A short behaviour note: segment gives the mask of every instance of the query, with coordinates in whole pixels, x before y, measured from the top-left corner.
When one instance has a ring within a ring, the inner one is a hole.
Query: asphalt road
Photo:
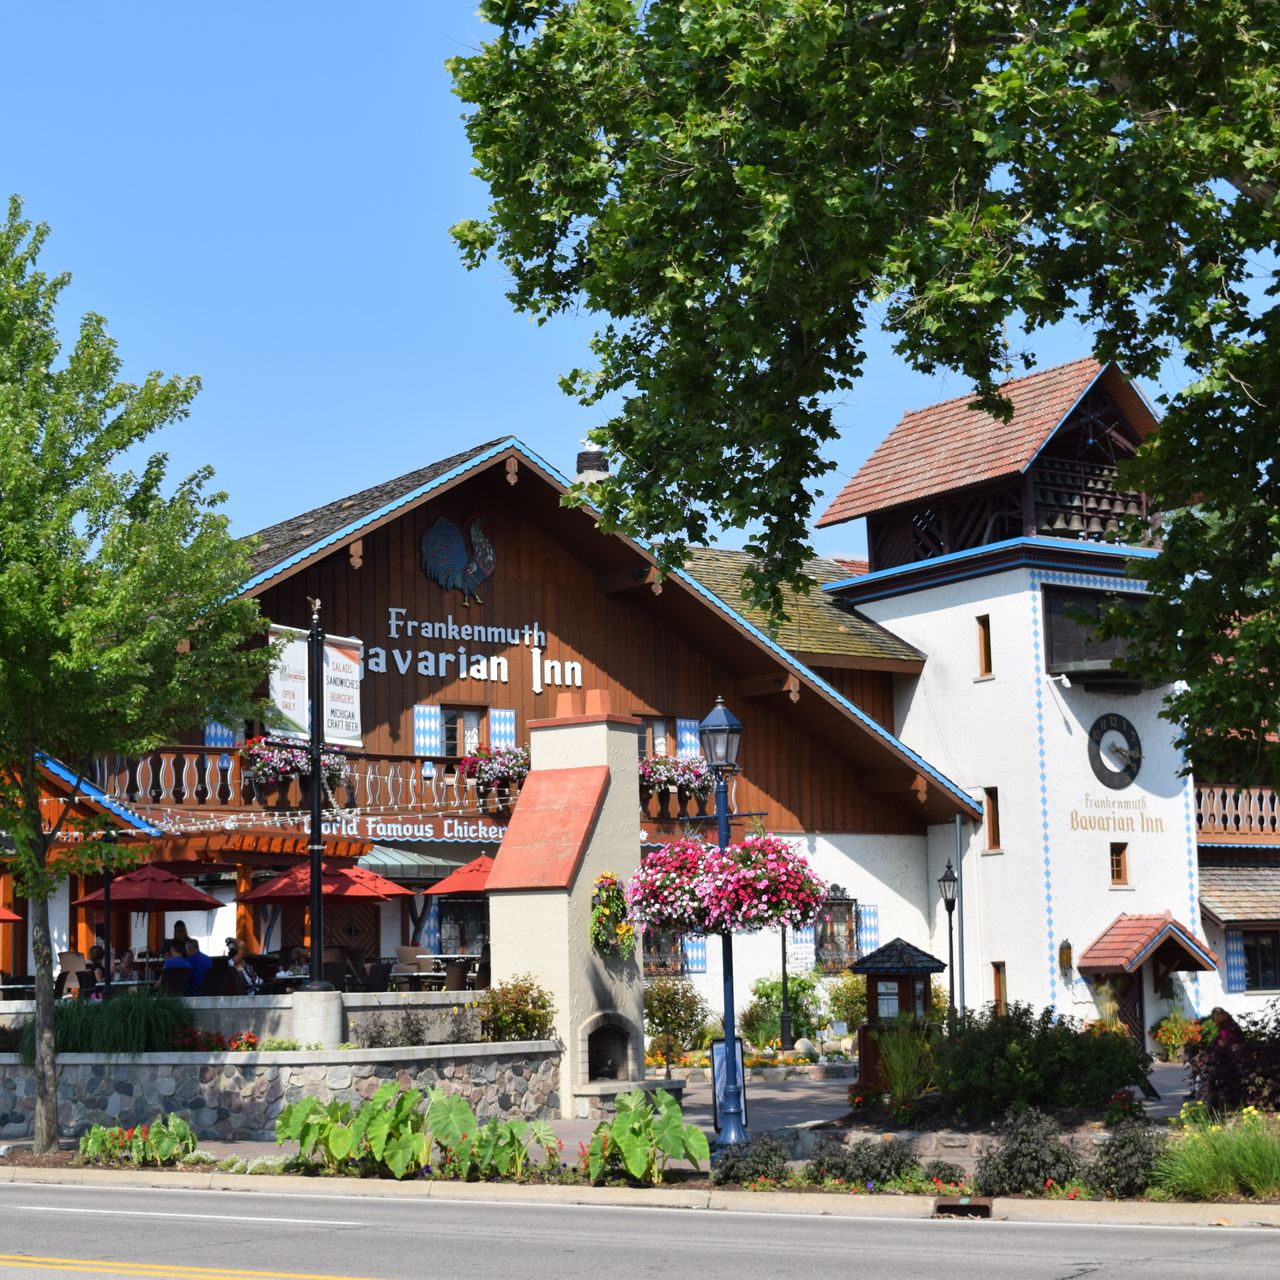
[[[858,1276],[859,1280],[931,1278],[954,1280],[1069,1280],[1090,1276],[1146,1280],[1274,1278],[1280,1270],[1280,1233],[1263,1229],[1040,1226],[1020,1223],[820,1218],[753,1213],[367,1199],[354,1197],[9,1184],[0,1186],[0,1280],[59,1275],[184,1280],[434,1280],[457,1277],[461,1280],[563,1280],[685,1276],[751,1280],[781,1276]]]

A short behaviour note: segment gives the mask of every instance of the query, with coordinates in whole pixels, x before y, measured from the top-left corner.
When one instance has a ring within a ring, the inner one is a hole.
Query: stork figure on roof
[[[462,531],[448,517],[440,516],[423,535],[420,544],[422,569],[426,576],[446,591],[457,589],[463,593],[463,605],[469,607],[472,601],[483,603],[478,594],[479,586],[493,575],[496,565],[496,555],[492,545],[483,534],[479,517],[474,515],[463,521],[471,540],[470,552]]]

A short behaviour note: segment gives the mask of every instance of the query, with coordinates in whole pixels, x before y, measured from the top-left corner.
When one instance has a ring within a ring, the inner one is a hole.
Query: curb
[[[165,1189],[302,1195],[312,1197],[346,1197],[660,1209],[855,1218],[932,1219],[934,1197],[905,1195],[842,1196],[823,1193],[751,1192],[710,1189],[581,1187],[492,1183],[404,1182],[364,1179],[217,1173],[169,1173],[157,1170],[51,1169],[0,1165],[0,1183],[76,1186],[126,1186]],[[1104,1225],[1156,1227],[1280,1228],[1280,1204],[1057,1201],[1005,1198],[994,1200],[992,1220],[1049,1225]]]

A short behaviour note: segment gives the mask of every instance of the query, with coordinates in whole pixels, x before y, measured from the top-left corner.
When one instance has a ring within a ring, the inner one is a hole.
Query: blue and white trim
[[[679,759],[701,758],[701,749],[699,733],[700,722],[695,719],[682,719],[676,719],[676,754]]]
[[[1047,769],[1047,754],[1045,734],[1045,674],[1043,660],[1043,636],[1041,618],[1040,574],[1032,572],[1029,585],[1034,663],[1034,698],[1037,747],[1038,789],[1041,823],[1041,851],[1044,881],[1045,923],[1048,988],[1048,1008],[1056,1009],[1059,966],[1055,938],[1051,846],[1050,802]]]
[[[707,969],[707,952],[705,936],[699,935],[685,934],[681,940],[684,969],[686,973],[695,974],[704,974]]]
[[[78,796],[116,816],[134,831],[144,835],[158,837],[163,834],[161,830],[145,820],[126,806],[111,798],[83,777],[79,777],[55,759],[43,753],[38,753],[37,758],[39,764],[60,780],[77,789]]]
[[[880,935],[878,905],[859,902],[858,943],[860,953],[864,956],[880,947]]]
[[[1247,978],[1242,931],[1228,928],[1225,933],[1226,966],[1225,989],[1228,994],[1242,994],[1247,988]]]

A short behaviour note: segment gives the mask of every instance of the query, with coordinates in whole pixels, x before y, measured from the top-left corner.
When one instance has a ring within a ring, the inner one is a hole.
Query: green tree
[[[646,983],[644,994],[644,1017],[646,1029],[653,1038],[661,1040],[665,1064],[665,1075],[670,1078],[671,1058],[694,1043],[710,1016],[710,1007],[706,1001],[687,980],[673,977],[655,977]]]
[[[81,782],[100,753],[138,754],[156,748],[208,715],[233,723],[252,707],[254,690],[266,677],[271,649],[245,645],[265,630],[255,602],[237,595],[247,575],[246,549],[231,540],[206,468],[166,490],[166,457],[157,452],[130,471],[125,460],[158,428],[186,417],[199,381],[151,374],[138,386],[119,380],[120,360],[101,316],[86,315],[71,350],[62,352],[54,312],[68,276],[46,276],[36,265],[48,228],[25,221],[15,197],[0,228],[0,660],[0,827],[10,835],[18,890],[29,900],[36,983],[35,1062],[37,1089],[35,1149],[48,1150],[58,1143],[49,898],[67,874],[114,858],[97,846],[66,839],[91,835],[101,827],[69,818]],[[40,753],[62,760],[79,777],[57,823],[46,824],[40,812]]]
[[[1161,602],[1136,633],[1140,658],[1157,678],[1187,680],[1171,716],[1218,708],[1216,745],[1275,752],[1258,730],[1280,695],[1280,613],[1277,608],[1276,425],[1280,366],[1266,358],[1273,331],[1280,103],[1274,0],[1221,0],[1196,6],[1165,0],[935,0],[886,5],[882,0],[486,0],[480,11],[497,32],[475,55],[450,60],[479,175],[492,191],[488,214],[452,230],[469,266],[495,255],[510,273],[512,304],[542,319],[575,307],[602,317],[592,345],[597,367],[566,374],[564,388],[590,405],[616,393],[621,406],[593,435],[613,456],[615,475],[590,491],[607,525],[651,540],[668,568],[717,524],[747,529],[759,558],[747,595],[781,612],[786,582],[801,580],[814,483],[827,471],[833,400],[862,374],[866,325],[881,322],[916,369],[954,368],[971,380],[978,404],[1006,416],[998,385],[1031,352],[1012,352],[1008,337],[1070,319],[1091,330],[1096,353],[1143,377],[1176,352],[1191,372],[1192,386],[1169,401],[1161,439],[1143,453],[1136,476],[1165,510],[1200,505],[1166,530],[1166,557],[1146,573]],[[1246,677],[1243,688],[1219,697],[1229,674]]]

